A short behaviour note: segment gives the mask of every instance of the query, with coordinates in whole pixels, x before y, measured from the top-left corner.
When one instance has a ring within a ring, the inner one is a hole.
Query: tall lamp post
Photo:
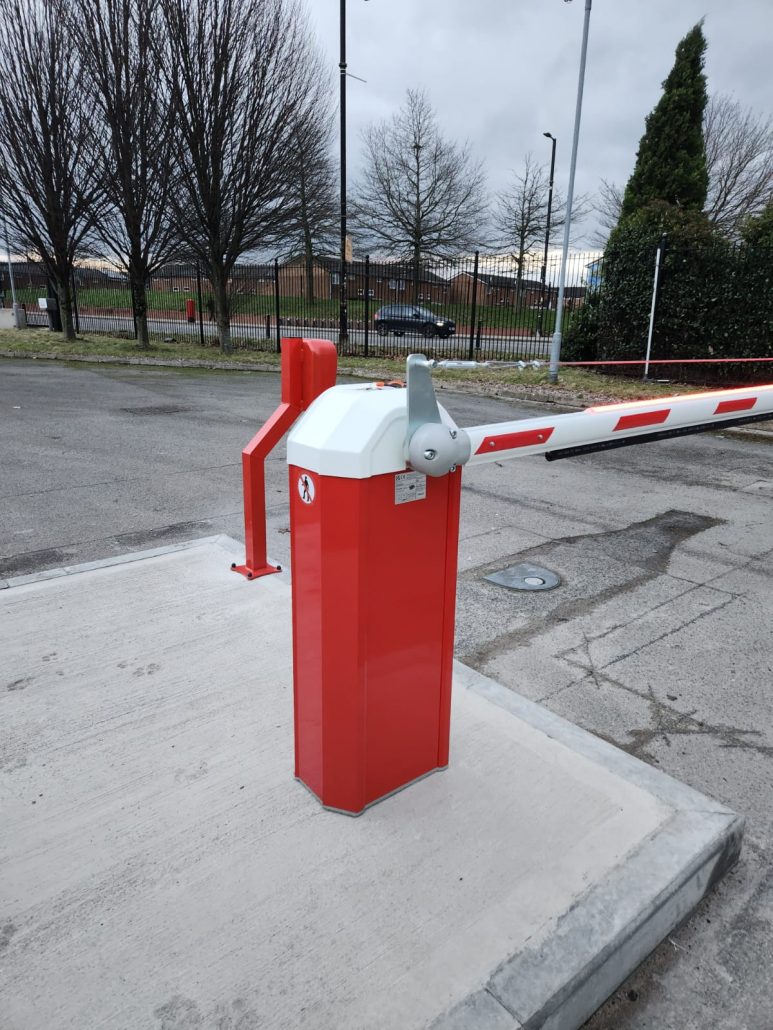
[[[541,285],[540,310],[537,331],[538,336],[542,337],[544,315],[546,300],[545,288],[546,284],[546,274],[551,223],[556,147],[556,138],[549,132],[543,132],[544,136],[552,141],[547,210],[545,239],[543,261],[541,271]]]
[[[346,156],[347,152],[346,137],[346,83],[347,73],[346,50],[346,0],[340,0],[340,56],[339,61],[340,83],[340,230],[341,236],[340,249],[339,297],[340,301],[339,324],[339,345],[348,343],[347,259],[346,254],[347,230],[347,175]]]
[[[562,338],[562,325],[567,261],[570,235],[572,206],[579,136],[590,16],[592,0],[585,0],[585,11],[575,117],[566,208],[566,216],[560,272],[556,314],[555,329],[551,344],[549,378],[552,383],[557,382]]]
[[[340,230],[341,236],[340,247],[339,294],[340,305],[339,322],[339,346],[344,345],[348,342],[347,274],[346,246],[347,228],[347,214],[346,121],[346,76],[347,72],[346,55],[346,0],[340,0],[340,58],[339,62],[340,78]]]

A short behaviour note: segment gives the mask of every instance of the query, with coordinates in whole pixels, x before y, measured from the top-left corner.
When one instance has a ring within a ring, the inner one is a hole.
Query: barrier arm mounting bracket
[[[407,426],[405,448],[405,456],[408,463],[414,470],[433,477],[443,476],[468,460],[471,453],[469,437],[463,429],[459,429],[447,415],[444,419],[438,406],[431,378],[431,369],[434,364],[421,354],[408,355],[406,380],[407,390]]]
[[[319,339],[287,338],[282,340],[281,371],[281,401],[278,407],[242,452],[246,560],[244,564],[232,563],[231,568],[250,580],[281,571],[281,566],[268,563],[266,552],[265,459],[302,412],[324,391],[336,384],[337,356],[335,346],[331,341]]]

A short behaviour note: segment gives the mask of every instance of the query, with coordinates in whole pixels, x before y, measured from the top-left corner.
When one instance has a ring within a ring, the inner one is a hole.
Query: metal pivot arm
[[[534,418],[474,427],[467,430],[471,442],[472,452],[468,465],[542,453],[549,460],[658,440],[773,418],[773,384],[732,390],[693,394],[651,400],[592,407],[580,412],[542,418]]]
[[[267,456],[298,417],[322,392],[335,385],[337,358],[334,344],[326,340],[295,338],[282,340],[281,378],[281,403],[271,416],[242,452],[246,560],[243,565],[232,564],[232,569],[250,580],[282,570],[268,563],[266,553],[265,462]]]
[[[408,417],[406,439],[406,460],[412,469],[433,477],[443,476],[468,460],[471,452],[469,437],[465,431],[458,428],[448,416],[444,421],[436,400],[430,372],[433,363],[422,354],[413,354],[407,358],[407,397]]]

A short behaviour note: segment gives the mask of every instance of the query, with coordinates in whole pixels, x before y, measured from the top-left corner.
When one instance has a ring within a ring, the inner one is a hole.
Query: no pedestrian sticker
[[[301,500],[306,504],[312,504],[314,500],[315,492],[314,480],[307,474],[304,473],[299,476],[298,483],[298,490]]]

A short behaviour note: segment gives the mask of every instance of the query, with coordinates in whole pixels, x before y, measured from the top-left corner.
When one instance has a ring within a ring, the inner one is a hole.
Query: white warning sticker
[[[395,479],[395,505],[399,504],[426,499],[426,476],[420,473],[413,472],[397,473]]]

